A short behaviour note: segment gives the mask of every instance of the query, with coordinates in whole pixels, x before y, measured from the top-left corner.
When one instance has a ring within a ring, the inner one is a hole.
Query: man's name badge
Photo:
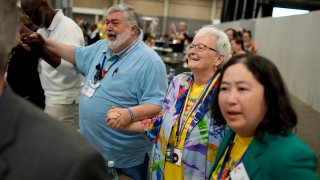
[[[88,86],[85,86],[82,90],[81,92],[85,95],[89,97],[93,97],[91,96],[94,94],[95,90]]]
[[[89,83],[85,83],[85,85],[82,90],[81,93],[82,93],[88,97],[90,98],[95,92],[98,87],[99,87],[100,83],[98,82],[95,84],[94,84],[89,81],[87,82]]]
[[[237,166],[230,172],[230,176],[232,180],[248,180],[250,179],[248,175],[242,162]]]

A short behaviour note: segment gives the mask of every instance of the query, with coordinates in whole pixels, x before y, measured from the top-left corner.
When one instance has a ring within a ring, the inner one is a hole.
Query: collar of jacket
[[[18,125],[19,108],[19,104],[15,104],[18,102],[12,91],[7,85],[6,89],[3,97],[1,98],[0,103],[1,120],[0,121],[0,174],[0,179],[2,179],[5,174],[8,170],[9,167],[7,163],[3,157],[1,156],[2,152],[14,142],[15,137]]]

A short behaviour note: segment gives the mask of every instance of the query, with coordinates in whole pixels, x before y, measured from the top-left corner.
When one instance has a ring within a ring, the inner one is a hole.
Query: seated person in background
[[[156,41],[155,45],[161,47],[168,48],[169,46],[169,42],[170,44],[169,40],[170,42],[169,35],[168,33],[163,33],[158,41]]]
[[[125,130],[145,132],[150,140],[155,140],[153,155],[150,166],[152,170],[150,177],[153,179],[206,179],[208,178],[210,168],[213,164],[213,160],[221,141],[225,134],[226,126],[217,126],[215,121],[212,117],[210,108],[215,106],[212,100],[216,98],[217,87],[220,82],[220,71],[218,70],[229,57],[230,51],[230,46],[228,38],[224,32],[216,29],[212,25],[199,30],[188,49],[188,57],[189,61],[188,66],[192,72],[180,74],[174,78],[169,87],[166,95],[161,113],[151,121],[148,120],[140,122],[131,123]]]
[[[99,28],[98,30],[97,25],[97,24],[94,23],[90,25],[88,35],[88,45],[89,45],[93,44],[99,40],[100,40]]]
[[[7,68],[7,82],[15,93],[24,98],[28,100],[43,110],[45,106],[45,98],[43,89],[41,85],[38,70],[38,65],[39,57],[38,52],[34,51],[26,51],[17,41],[17,45],[11,50],[9,57]],[[20,19],[21,27],[20,32],[34,32],[37,30],[37,26],[32,23],[27,16],[22,16]]]
[[[226,135],[220,146],[213,166],[211,170],[212,179],[233,179],[237,176],[248,177],[244,179],[304,179],[313,180],[317,179],[316,171],[317,159],[313,151],[296,136],[291,132],[297,123],[297,116],[291,104],[283,81],[279,72],[274,64],[269,60],[259,56],[243,54],[231,58],[226,64],[221,72],[222,80],[219,88],[218,101],[219,105],[215,109],[213,118],[221,125],[227,124],[231,128]]]
[[[241,38],[238,38],[231,40],[230,44],[231,43],[232,52],[232,56],[241,54],[245,54],[247,52],[244,49],[244,43],[242,39]]]
[[[252,35],[250,30],[246,30],[248,31],[243,32],[242,38],[243,38],[245,50],[248,50],[246,51],[253,53],[251,54],[256,54],[257,52],[257,48],[255,43],[253,42],[252,41]]]
[[[225,30],[225,34],[226,33],[229,40],[231,43],[231,40],[236,39],[238,35],[236,30],[232,28],[228,28]]]
[[[239,31],[237,33],[239,38],[240,36],[242,38],[243,37],[243,33],[248,30],[244,29],[246,28],[240,27]]]
[[[146,44],[150,47],[156,46],[155,45],[155,37],[149,33],[145,33],[147,34],[144,34],[143,40],[145,43]]]
[[[102,180],[106,177],[104,161],[97,151],[77,132],[69,129],[50,117],[30,103],[14,94],[11,89],[4,81],[5,65],[7,62],[7,56],[17,34],[18,24],[18,17],[16,4],[16,0],[7,0],[1,1],[0,12],[0,22],[2,22],[0,29],[0,120],[0,180],[63,180]]]
[[[106,20],[107,19],[103,18],[97,23],[97,27],[99,31],[100,39],[105,39],[106,31]]]

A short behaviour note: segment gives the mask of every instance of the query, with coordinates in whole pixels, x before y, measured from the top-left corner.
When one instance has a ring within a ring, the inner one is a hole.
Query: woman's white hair
[[[218,54],[222,55],[224,56],[224,60],[219,66],[219,67],[223,66],[224,63],[229,60],[230,56],[231,46],[228,38],[224,31],[222,31],[218,29],[212,25],[208,25],[201,28],[197,33],[194,38],[200,37],[203,36],[215,36],[216,38],[215,46]]]

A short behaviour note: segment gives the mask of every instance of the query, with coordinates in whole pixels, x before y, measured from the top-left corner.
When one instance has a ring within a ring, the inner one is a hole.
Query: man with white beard
[[[151,152],[152,143],[147,140],[144,134],[115,130],[112,128],[126,127],[131,121],[137,121],[155,116],[160,110],[167,86],[165,67],[161,59],[156,52],[143,43],[139,37],[140,31],[137,14],[133,8],[123,4],[111,6],[107,11],[106,26],[106,40],[101,40],[90,46],[84,47],[75,47],[60,43],[50,39],[44,39],[38,34],[33,34],[26,38],[25,43],[38,42],[44,42],[43,50],[48,50],[60,57],[69,61],[74,64],[76,69],[85,76],[85,83],[80,100],[79,112],[80,120],[80,132],[92,142],[102,154],[106,161],[114,161],[118,172],[126,175],[134,179],[145,179],[148,167],[148,153]]]

